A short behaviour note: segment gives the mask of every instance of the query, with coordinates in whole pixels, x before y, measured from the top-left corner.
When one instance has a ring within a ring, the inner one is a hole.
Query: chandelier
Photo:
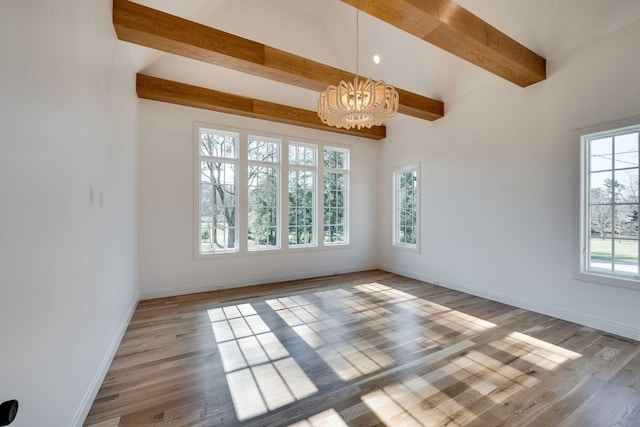
[[[360,78],[358,66],[359,44],[359,25],[358,12],[356,8],[356,75],[353,82],[340,81],[337,86],[331,85],[321,94],[318,103],[318,115],[322,122],[331,126],[349,129],[355,127],[359,129],[380,125],[395,116],[398,110],[399,100],[398,94],[394,87],[381,81]]]

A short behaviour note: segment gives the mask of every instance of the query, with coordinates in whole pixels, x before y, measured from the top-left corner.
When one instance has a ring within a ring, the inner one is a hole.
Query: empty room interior
[[[1,1],[0,32],[0,424],[18,427],[229,426],[640,426],[640,77],[640,1],[631,0],[190,0]]]

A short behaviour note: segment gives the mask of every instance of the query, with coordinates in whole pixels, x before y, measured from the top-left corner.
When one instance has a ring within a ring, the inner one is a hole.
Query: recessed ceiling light
[[[373,58],[373,62],[376,64],[379,64],[381,60],[380,56],[378,54],[374,54]]]

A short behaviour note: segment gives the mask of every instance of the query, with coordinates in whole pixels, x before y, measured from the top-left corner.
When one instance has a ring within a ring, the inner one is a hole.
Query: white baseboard
[[[308,270],[284,274],[280,274],[269,276],[262,276],[239,279],[213,283],[209,283],[154,290],[141,290],[141,294],[140,299],[143,300],[196,293],[258,285],[294,280],[299,280],[337,274],[343,274],[369,270],[378,268],[377,266],[371,265],[362,265],[358,266],[354,266],[338,268],[329,267],[315,270]]]
[[[417,272],[393,268],[388,265],[382,265],[380,268],[384,270],[408,277],[484,298],[517,307],[532,311],[589,327],[637,341],[640,340],[640,330],[626,325],[592,316],[587,314],[574,312],[558,307],[539,303],[525,299],[508,295],[454,282],[444,281],[439,281]]]
[[[108,349],[93,380],[72,420],[71,426],[78,427],[82,427],[100,388],[108,371],[112,361],[117,351],[137,306],[138,300],[135,300],[122,321],[117,332],[112,340]]]

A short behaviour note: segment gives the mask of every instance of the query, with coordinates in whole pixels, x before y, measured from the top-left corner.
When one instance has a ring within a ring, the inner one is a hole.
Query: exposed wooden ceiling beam
[[[340,0],[403,30],[522,87],[542,81],[546,78],[546,60],[454,2],[450,0]]]
[[[125,41],[262,77],[316,91],[323,91],[331,84],[335,85],[341,80],[349,81],[354,79],[354,74],[265,45],[125,0],[113,0],[113,23],[119,39]],[[396,88],[399,94],[399,113],[427,120],[435,120],[444,116],[444,104],[437,100]]]
[[[137,74],[136,88],[138,96],[142,98],[232,114],[278,122],[282,123],[378,140],[385,138],[387,129],[383,126],[376,126],[369,129],[343,129],[328,126],[322,123],[316,112],[249,98],[186,84],[141,74]]]

